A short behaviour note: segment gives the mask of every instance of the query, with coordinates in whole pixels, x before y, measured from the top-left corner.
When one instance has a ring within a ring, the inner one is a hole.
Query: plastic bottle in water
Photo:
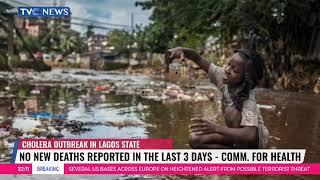
[[[185,77],[186,67],[181,63],[177,60],[173,60],[169,65],[169,74],[170,79],[175,80],[183,80]]]

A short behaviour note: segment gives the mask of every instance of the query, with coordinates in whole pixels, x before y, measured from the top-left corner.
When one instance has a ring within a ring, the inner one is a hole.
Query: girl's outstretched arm
[[[173,61],[172,60],[177,58],[183,61],[183,60],[188,59],[192,60],[194,62],[202,69],[206,72],[208,73],[209,68],[210,64],[210,62],[201,57],[200,54],[195,51],[195,50],[188,48],[177,47],[177,48],[170,49],[168,50],[169,54],[168,57],[169,61]]]

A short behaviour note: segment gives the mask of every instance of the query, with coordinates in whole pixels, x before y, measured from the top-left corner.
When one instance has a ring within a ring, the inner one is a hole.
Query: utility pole
[[[13,71],[13,68],[11,63],[14,53],[14,15],[12,14],[8,14],[7,18],[8,20],[8,31],[9,29],[8,34],[8,64],[9,68]]]
[[[132,49],[133,51],[134,37],[134,28],[133,30],[134,22],[134,14],[135,13],[131,12],[131,33],[129,45],[129,53],[128,62],[130,70],[131,68],[131,67],[130,58],[131,60],[130,55],[131,57],[133,53]]]
[[[134,13],[131,13],[131,22],[132,34],[134,31]]]
[[[9,56],[12,56],[14,53],[14,16],[11,14],[10,14],[7,16],[8,20],[8,30],[9,28],[8,35],[8,52]]]

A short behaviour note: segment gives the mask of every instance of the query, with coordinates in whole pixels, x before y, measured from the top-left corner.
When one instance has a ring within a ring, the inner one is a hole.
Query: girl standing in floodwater
[[[236,50],[224,69],[213,64],[202,58],[195,50],[181,47],[168,50],[167,59],[170,63],[174,59],[178,59],[182,60],[189,59],[196,63],[201,69],[208,73],[211,82],[216,85],[221,92],[222,109],[227,127],[219,125],[207,119],[192,118],[193,123],[189,126],[190,132],[189,143],[192,148],[203,149],[230,148],[266,148],[269,137],[269,132],[264,124],[263,119],[257,106],[254,93],[254,89],[263,76],[263,62],[261,57],[255,50],[240,49]]]

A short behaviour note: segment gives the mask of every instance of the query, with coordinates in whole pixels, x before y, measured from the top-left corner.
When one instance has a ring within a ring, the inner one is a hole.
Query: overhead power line
[[[122,29],[130,31],[132,30],[129,28],[121,28],[109,27],[93,24],[87,23],[81,22],[83,23],[79,22],[71,22],[71,24],[82,26],[86,26],[86,27],[90,26],[94,28],[96,28],[108,30]]]
[[[76,17],[72,16],[72,19],[76,19],[85,21],[89,21],[95,23],[103,24],[111,26],[115,26],[127,28],[131,28],[132,27],[128,25],[118,24],[109,23],[93,20],[84,18]]]
[[[79,17],[71,16],[72,21],[71,22],[72,24],[84,26],[85,25],[89,26],[90,25],[91,25],[96,28],[109,29],[109,30],[116,29],[120,29],[133,30],[134,28],[130,27],[132,26],[121,24],[117,24],[105,22],[98,21],[90,19],[84,18]],[[24,6],[31,7],[31,5],[27,3],[22,2],[15,0],[11,0],[8,2],[9,1],[4,1],[16,7],[21,5]],[[74,20],[81,20],[82,22],[83,23],[78,22],[74,22]],[[107,26],[112,26],[113,27],[105,27]],[[102,26],[105,25],[107,25],[106,26]],[[16,4],[11,4],[14,3]]]

